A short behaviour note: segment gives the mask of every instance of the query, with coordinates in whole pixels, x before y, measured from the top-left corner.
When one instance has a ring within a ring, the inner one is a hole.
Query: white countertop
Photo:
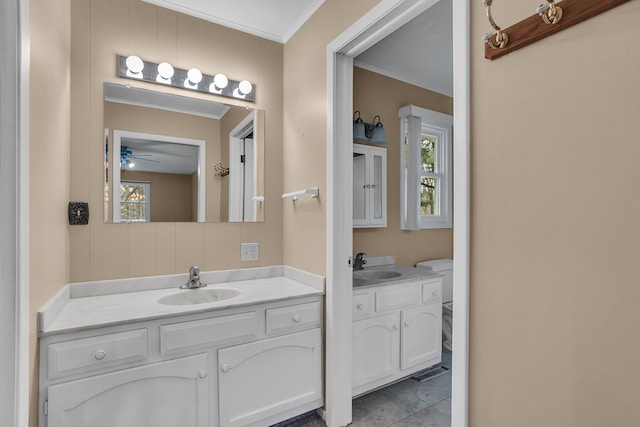
[[[368,288],[368,287],[402,283],[406,281],[410,281],[418,279],[433,278],[441,277],[441,274],[428,268],[420,268],[412,267],[396,264],[380,264],[373,266],[365,266],[363,270],[354,271],[354,284],[353,289],[355,290]],[[399,276],[390,278],[386,278],[375,280],[368,280],[360,281],[361,284],[355,284],[359,273],[367,273],[369,272],[391,272],[398,273]]]
[[[180,290],[176,284],[167,287],[177,276],[178,284],[184,275],[160,276],[155,278],[127,279],[120,281],[90,282],[68,285],[38,313],[39,331],[40,336],[69,332],[178,315],[190,314],[303,297],[324,294],[324,278],[287,267],[266,269],[252,269],[254,274],[246,274],[246,271],[235,270],[234,280],[224,281],[220,279],[200,289],[204,290],[220,288],[239,290],[239,295],[225,300],[206,303],[185,305],[168,305],[157,303],[158,299],[168,295],[186,292],[198,292],[199,290]],[[162,285],[162,289],[147,289],[154,280]],[[214,278],[211,274],[201,273],[201,282],[208,283],[206,277]],[[272,275],[272,277],[250,278],[250,276]],[[119,293],[108,293],[105,289],[119,290]]]

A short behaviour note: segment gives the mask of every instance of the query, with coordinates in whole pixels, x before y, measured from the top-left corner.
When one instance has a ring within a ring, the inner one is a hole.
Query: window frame
[[[401,230],[439,229],[452,228],[452,136],[453,116],[411,105],[407,105],[399,109],[401,139],[402,143],[400,147],[401,191]],[[431,177],[440,179],[438,211],[437,215],[420,215],[420,182],[423,177]],[[421,166],[421,150],[423,135],[435,138],[435,156],[434,173],[423,172]]]
[[[134,223],[150,222],[151,214],[151,183],[148,181],[121,180],[120,185],[131,184],[141,186],[145,188],[145,198],[143,203],[138,202],[134,202],[119,200],[119,204],[120,210],[123,203],[134,204],[145,204],[145,216],[144,220],[139,220],[123,219],[121,216],[121,222]]]

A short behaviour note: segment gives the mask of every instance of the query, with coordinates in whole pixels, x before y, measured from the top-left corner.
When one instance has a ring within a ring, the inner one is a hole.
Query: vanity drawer
[[[375,302],[376,312],[378,312],[400,308],[411,306],[415,305],[421,301],[421,290],[420,286],[416,285],[415,286],[403,287],[395,287],[392,289],[388,289],[376,291]]]
[[[422,285],[422,300],[424,303],[437,302],[442,301],[442,291],[440,282],[433,282],[431,283],[427,283]]]
[[[353,318],[357,318],[366,316],[370,314],[372,310],[371,297],[370,293],[363,294],[353,295],[352,300],[352,314]]]
[[[266,310],[266,332],[268,335],[307,329],[313,327],[317,327],[321,325],[322,315],[321,306],[320,302],[312,302],[310,303],[300,304]]]
[[[207,319],[184,322],[160,326],[160,352],[164,354],[191,347],[204,345],[211,346],[218,345],[226,342],[252,339],[256,339],[258,334],[258,319],[255,311],[243,313],[216,317]]]
[[[71,374],[79,373],[145,359],[148,351],[147,338],[147,328],[134,330],[49,344],[47,349],[48,355],[48,377],[52,379]]]

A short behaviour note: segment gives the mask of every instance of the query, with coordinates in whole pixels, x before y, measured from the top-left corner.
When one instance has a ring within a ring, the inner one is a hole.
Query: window
[[[120,186],[120,217],[121,221],[130,222],[150,222],[150,182],[125,181],[121,181]]]
[[[399,112],[403,144],[402,143],[401,200],[401,229],[410,230],[448,228],[452,228],[452,210],[451,177],[452,173],[451,158],[451,128],[453,124],[452,116],[410,105],[401,108]]]

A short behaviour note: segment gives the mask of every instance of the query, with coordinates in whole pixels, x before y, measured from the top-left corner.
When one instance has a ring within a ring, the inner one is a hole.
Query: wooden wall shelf
[[[485,59],[493,60],[526,46],[551,35],[596,16],[629,1],[630,0],[563,0],[555,4],[563,9],[563,15],[561,20],[556,24],[546,24],[537,13],[503,30],[501,30],[509,36],[509,43],[503,48],[493,49],[485,42]]]

